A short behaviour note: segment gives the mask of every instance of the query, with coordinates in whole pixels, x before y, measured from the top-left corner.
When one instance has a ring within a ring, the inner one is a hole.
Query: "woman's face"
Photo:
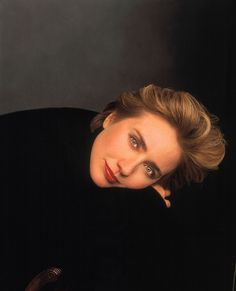
[[[121,119],[116,119],[115,113],[111,113],[105,120],[103,124],[103,129],[98,135],[93,143],[90,160],[90,175],[95,184],[100,187],[122,187],[136,189],[144,188],[157,182],[161,177],[176,168],[181,157],[181,149],[177,140],[177,136],[176,131],[166,120],[159,116],[148,112],[144,112],[140,116]]]

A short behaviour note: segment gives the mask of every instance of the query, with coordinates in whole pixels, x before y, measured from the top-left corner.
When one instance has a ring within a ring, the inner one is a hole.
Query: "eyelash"
[[[147,163],[144,163],[145,172],[148,178],[152,179],[156,179],[158,178],[156,172],[154,168]],[[136,150],[140,147],[140,143],[137,137],[132,135],[129,135],[129,137],[130,143],[132,148]],[[153,172],[150,174],[148,174],[148,171],[149,169]]]

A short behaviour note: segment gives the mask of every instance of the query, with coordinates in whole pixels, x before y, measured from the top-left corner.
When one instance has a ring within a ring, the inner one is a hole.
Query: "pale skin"
[[[90,162],[90,175],[95,184],[100,187],[121,187],[135,189],[140,189],[152,186],[161,196],[164,200],[167,207],[170,207],[170,202],[166,199],[170,194],[170,190],[163,187],[158,182],[162,176],[168,173],[176,168],[181,158],[181,149],[178,142],[176,131],[167,121],[160,116],[149,112],[144,112],[139,116],[119,119],[113,111],[103,122],[103,129],[96,138],[92,147]],[[109,173],[112,172],[112,178],[106,174],[106,165],[109,169]]]

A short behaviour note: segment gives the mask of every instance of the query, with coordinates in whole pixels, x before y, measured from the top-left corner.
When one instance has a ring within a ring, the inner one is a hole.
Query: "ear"
[[[111,113],[107,116],[103,122],[103,127],[104,129],[111,125],[115,119],[116,115],[116,114],[117,113],[113,112]]]
[[[159,194],[164,200],[164,203],[165,201],[167,207],[169,208],[171,205],[170,201],[165,198],[169,196],[170,196],[171,192],[170,189],[165,188],[161,185],[157,183],[155,184],[152,185],[152,186]]]

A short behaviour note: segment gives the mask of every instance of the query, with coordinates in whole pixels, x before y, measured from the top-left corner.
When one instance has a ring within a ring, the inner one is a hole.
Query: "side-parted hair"
[[[178,140],[182,150],[182,155],[181,160],[176,169],[160,178],[159,183],[174,190],[178,189],[192,182],[201,183],[209,171],[218,169],[218,166],[223,159],[225,154],[225,147],[226,143],[222,133],[218,126],[218,117],[208,112],[204,105],[199,102],[192,95],[187,92],[181,91],[175,91],[171,89],[161,87],[151,84],[140,89],[136,92],[125,92],[119,96],[117,100],[108,104],[105,108],[103,112],[95,116],[91,123],[91,130],[93,131],[102,127],[103,121],[111,112],[115,112],[118,119],[141,115],[145,111],[161,116],[166,120],[176,129]]]

